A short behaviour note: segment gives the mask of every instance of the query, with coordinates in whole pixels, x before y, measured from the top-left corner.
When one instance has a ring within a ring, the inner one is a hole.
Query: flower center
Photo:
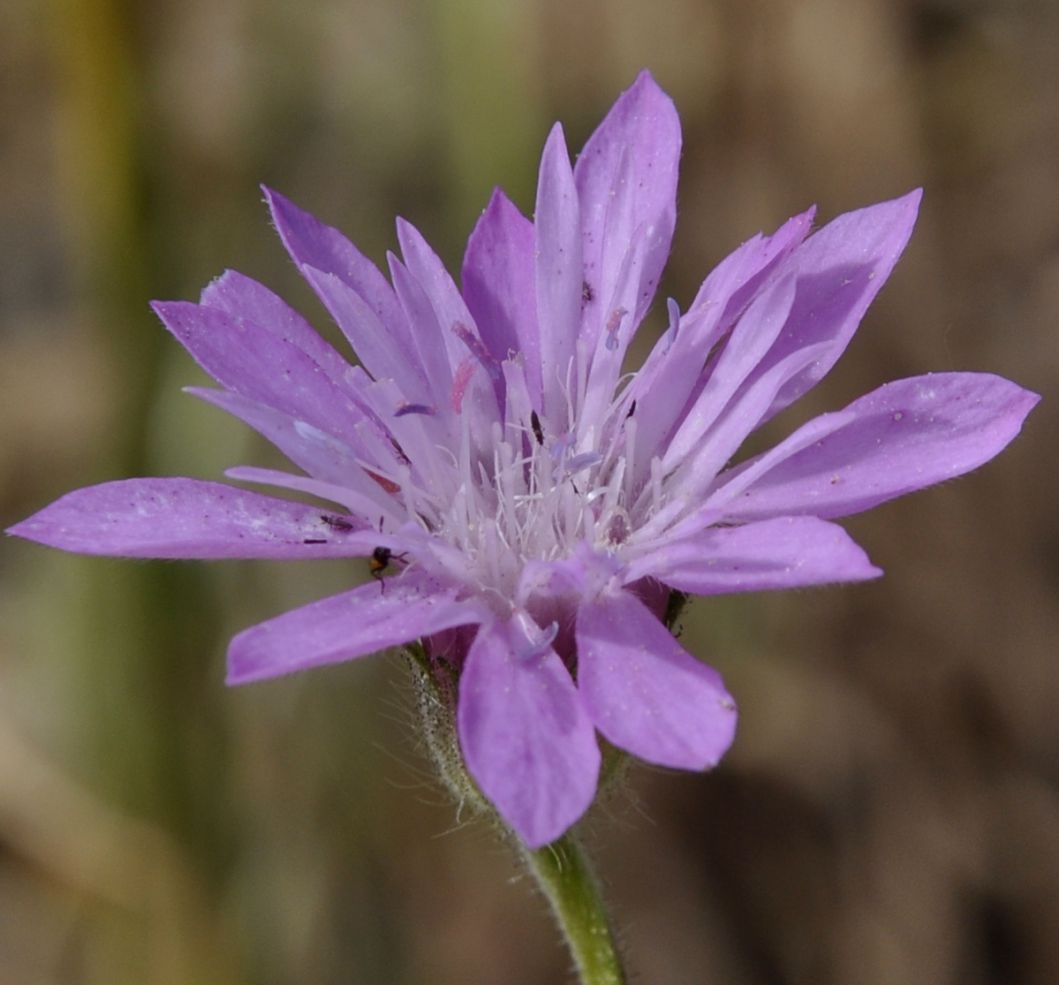
[[[489,461],[463,456],[464,465],[457,464],[457,490],[449,509],[439,511],[440,525],[433,532],[447,541],[468,561],[467,577],[510,598],[526,561],[553,561],[570,557],[581,543],[609,553],[624,544],[636,525],[629,508],[632,491],[629,465],[635,438],[635,418],[627,413],[619,428],[605,427],[577,427],[577,421],[561,434],[554,434],[534,410],[513,419],[510,407],[506,425],[493,424]]]

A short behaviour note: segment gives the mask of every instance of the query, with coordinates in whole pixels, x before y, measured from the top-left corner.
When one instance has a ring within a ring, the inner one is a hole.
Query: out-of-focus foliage
[[[664,290],[686,303],[711,264],[741,240],[818,200],[823,218],[925,184],[926,202],[913,244],[843,362],[799,414],[835,407],[886,379],[936,369],[987,369],[1053,396],[1059,358],[1059,6],[1049,0],[675,0],[666,4],[580,0],[338,0],[296,5],[273,0],[9,0],[0,10],[0,509],[11,522],[75,485],[134,474],[218,475],[227,464],[264,463],[270,453],[237,424],[179,392],[202,377],[146,310],[149,297],[188,297],[229,264],[275,287],[324,327],[326,319],[271,236],[255,185],[264,180],[343,228],[377,260],[393,245],[392,215],[406,215],[457,268],[463,239],[496,182],[530,210],[536,157],[551,119],[563,118],[574,147],[644,65],[674,95],[686,129],[677,242]],[[25,985],[294,985],[486,982],[527,985],[563,980],[566,961],[542,909],[488,830],[461,824],[430,779],[412,736],[403,667],[391,656],[232,692],[222,688],[224,643],[233,630],[366,576],[360,565],[154,564],[73,558],[9,540],[0,567],[0,980]],[[638,772],[596,812],[594,836],[638,981],[887,985],[910,982],[1010,985],[1059,981],[1059,569],[1053,400],[1045,400],[1016,444],[981,474],[881,509],[849,526],[889,576],[868,586],[696,604],[683,619],[683,641],[722,669],[742,705],[741,735],[725,764],[708,778]]]

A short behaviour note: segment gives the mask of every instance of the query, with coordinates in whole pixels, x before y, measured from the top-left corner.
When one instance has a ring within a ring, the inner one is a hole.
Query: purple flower
[[[458,675],[458,738],[470,773],[501,814],[532,847],[548,843],[579,818],[594,798],[600,762],[596,733],[645,762],[699,771],[715,765],[734,739],[736,708],[717,673],[684,650],[660,621],[670,590],[705,595],[863,580],[881,573],[834,520],[974,469],[1011,441],[1038,397],[1003,379],[986,374],[940,373],[888,383],[842,410],[812,419],[771,450],[731,464],[748,435],[815,385],[836,361],[909,240],[920,192],[841,216],[810,236],[812,210],[744,243],[710,275],[685,311],[668,301],[668,326],[638,373],[622,375],[626,350],[653,298],[673,235],[680,129],[674,106],[646,72],[617,102],[572,167],[560,125],[544,146],[533,222],[497,190],[470,237],[459,289],[415,228],[399,220],[400,258],[388,255],[390,282],[349,241],[271,190],[265,193],[283,244],[353,347],[361,363],[353,366],[280,299],[255,281],[229,271],[205,288],[200,303],[157,303],[160,319],[221,387],[190,391],[238,417],[272,441],[300,471],[232,468],[233,479],[285,488],[335,505],[328,510],[189,478],[146,478],[109,483],[73,492],[9,531],[45,544],[91,554],[173,558],[370,558],[376,580],[249,628],[230,643],[228,681],[242,683],[349,659],[421,638],[431,659]]]

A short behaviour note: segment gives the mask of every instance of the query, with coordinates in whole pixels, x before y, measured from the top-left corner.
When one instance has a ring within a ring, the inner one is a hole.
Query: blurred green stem
[[[585,854],[572,834],[567,835],[538,850],[523,849],[524,858],[549,902],[556,920],[574,959],[582,985],[623,985],[625,978],[596,879]]]
[[[421,643],[404,647],[418,682],[419,707],[422,735],[441,778],[461,807],[465,805],[491,819],[518,846],[528,868],[546,897],[576,965],[581,985],[624,985],[625,979],[597,881],[585,853],[573,835],[569,833],[541,849],[530,850],[504,821],[478,789],[466,768],[459,745],[455,717],[457,683],[448,663],[433,664]],[[621,765],[622,757],[609,756],[604,771],[612,774]]]

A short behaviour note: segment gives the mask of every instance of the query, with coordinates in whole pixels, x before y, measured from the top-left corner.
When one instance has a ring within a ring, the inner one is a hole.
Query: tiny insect
[[[347,532],[354,531],[355,527],[353,523],[339,516],[327,514],[321,514],[320,519],[325,525],[335,531],[342,532]],[[330,542],[325,538],[304,538],[303,544],[324,544]]]
[[[392,561],[404,562],[406,554],[395,554],[390,547],[376,546],[369,558],[369,569],[372,577],[381,583],[383,592],[385,589],[385,572]]]
[[[321,514],[321,521],[334,530],[344,532],[348,532],[355,529],[353,523],[341,517],[333,515]]]
[[[544,438],[543,429],[539,418],[535,410],[531,410],[530,422],[533,433],[538,443],[543,446],[544,444]]]
[[[627,414],[626,419],[633,417],[636,409],[637,403],[636,399],[633,399],[630,406]]]
[[[592,287],[587,281],[583,281],[582,288],[582,303],[591,303],[594,299],[594,293]]]

